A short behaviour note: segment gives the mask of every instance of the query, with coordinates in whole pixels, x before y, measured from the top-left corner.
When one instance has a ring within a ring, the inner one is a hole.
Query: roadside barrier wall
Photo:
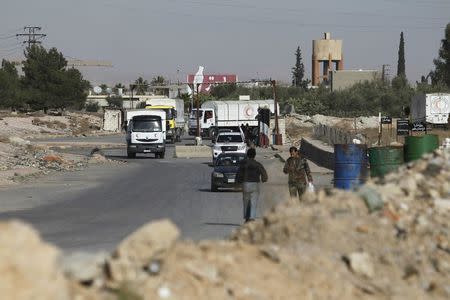
[[[302,138],[301,142],[300,151],[302,155],[316,164],[327,169],[334,170],[334,153],[321,148],[315,145],[311,142],[304,138]]]

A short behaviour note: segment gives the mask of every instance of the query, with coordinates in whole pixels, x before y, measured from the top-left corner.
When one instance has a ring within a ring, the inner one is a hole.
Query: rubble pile
[[[41,114],[29,115],[13,115],[11,114],[0,116],[0,136],[15,136],[28,139],[51,136],[64,136],[93,135],[104,134],[101,130],[102,122],[102,117],[98,115],[75,112],[69,112],[62,116],[53,116]]]
[[[60,153],[52,150],[45,146],[41,146],[31,145],[29,141],[16,137],[10,137],[8,143],[0,142],[0,185],[7,185],[15,182],[19,182],[36,175],[48,174],[54,171],[74,171],[81,170],[91,164],[104,163],[121,163],[118,161],[111,160],[105,157],[103,153],[95,148],[89,156],[64,153]]]
[[[355,192],[332,190],[306,195],[302,205],[290,203],[275,208],[260,221],[243,227],[233,235],[233,239],[257,245],[275,245],[289,250],[302,261],[320,262],[320,266],[312,266],[313,269],[322,268],[324,264],[337,267],[332,273],[341,273],[338,280],[342,286],[349,285],[376,299],[449,299],[450,292],[450,152],[436,152],[419,161],[404,166],[396,173],[391,173],[384,178],[369,182]],[[323,298],[336,297],[332,294],[322,294]],[[309,279],[309,271],[303,275]]]
[[[58,153],[44,146],[37,146],[32,144],[29,139],[44,138],[51,138],[59,136],[77,136],[98,135],[107,134],[101,130],[102,118],[96,114],[90,114],[75,112],[69,112],[64,115],[52,116],[39,113],[28,115],[19,115],[8,112],[0,115],[0,186],[7,185],[27,179],[35,175],[46,174],[52,171],[66,171],[81,170],[90,164],[110,162],[113,161],[105,158],[104,154],[98,151],[94,152],[89,156],[77,155],[65,153]]]
[[[357,129],[378,128],[378,117],[375,116],[371,117],[344,118],[342,118],[317,114],[312,116],[295,114],[286,115],[286,120],[294,123],[300,127],[306,127],[310,128],[319,125],[324,125],[333,127],[348,128],[349,126],[353,129],[356,124]]]
[[[365,133],[371,132],[378,128],[378,117],[341,118],[321,115],[319,114],[311,116],[295,114],[285,115],[287,141],[288,139],[293,145],[297,146],[298,142],[304,137],[313,137],[313,128],[322,125],[332,128],[340,129],[343,133],[356,131],[363,134],[358,134],[360,140],[364,140]]]

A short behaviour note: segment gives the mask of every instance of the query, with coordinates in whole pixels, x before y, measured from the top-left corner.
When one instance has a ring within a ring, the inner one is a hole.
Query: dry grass
[[[50,121],[46,121],[35,117],[32,121],[32,124],[38,126],[46,126],[47,128],[54,129],[66,129],[67,127],[68,126],[64,123],[60,121],[56,120]]]

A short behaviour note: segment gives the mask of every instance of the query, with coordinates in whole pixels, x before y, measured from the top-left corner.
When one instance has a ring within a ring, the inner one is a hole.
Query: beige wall
[[[328,40],[322,39],[324,40],[313,40],[313,56],[314,56],[316,60],[329,60],[329,54],[331,54],[331,60],[341,60],[342,58],[342,40]]]

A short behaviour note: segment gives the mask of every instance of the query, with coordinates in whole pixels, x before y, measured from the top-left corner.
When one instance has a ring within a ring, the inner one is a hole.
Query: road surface
[[[127,163],[90,167],[84,171],[57,173],[19,187],[0,190],[0,220],[17,218],[32,224],[41,234],[43,238],[68,252],[75,251],[111,251],[126,236],[144,224],[156,219],[169,218],[180,228],[183,238],[196,240],[224,238],[243,223],[241,193],[232,191],[210,192],[210,178],[212,169],[209,163],[210,159],[172,159],[174,147],[169,145],[165,159],[156,159],[151,156],[134,159],[126,159],[125,149],[112,149],[103,151],[110,157]],[[269,182],[263,185],[263,197],[259,213],[286,199],[287,195],[287,177],[281,173],[282,163],[273,156],[274,152],[270,150],[258,150],[257,160],[263,162],[269,173]],[[329,185],[332,175],[316,173],[316,182],[320,185]],[[70,151],[89,153],[89,149],[75,150]],[[102,137],[98,140],[114,139],[114,137]]]

